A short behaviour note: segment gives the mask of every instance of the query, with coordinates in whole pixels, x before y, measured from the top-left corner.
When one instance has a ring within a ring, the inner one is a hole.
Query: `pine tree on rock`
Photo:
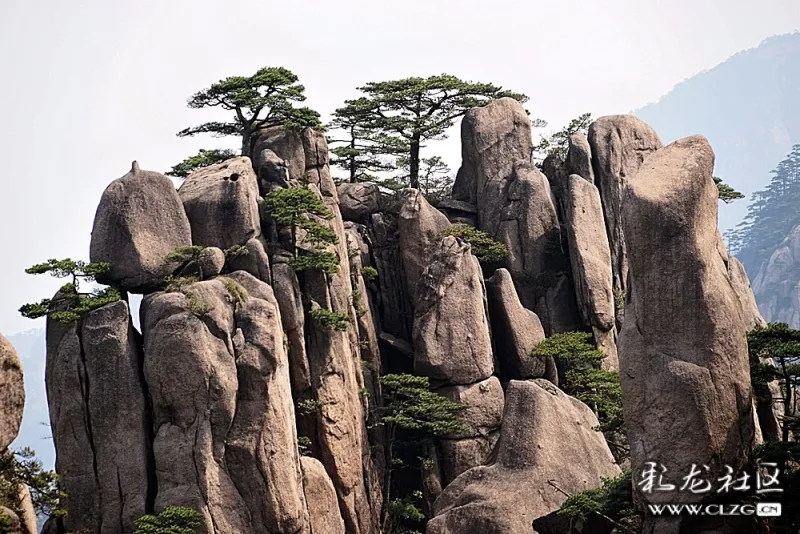
[[[482,106],[497,98],[510,97],[522,102],[527,101],[527,96],[490,84],[464,81],[455,76],[444,74],[426,78],[416,77],[380,82],[371,82],[357,89],[366,96],[348,102],[334,114],[334,121],[343,121],[347,118],[359,120],[362,130],[370,132],[370,143],[366,147],[358,148],[361,157],[387,155],[408,158],[408,186],[419,189],[420,182],[421,149],[430,141],[445,139],[447,130],[471,108]],[[347,142],[354,143],[352,137]]]
[[[213,84],[208,88],[194,94],[188,101],[188,106],[193,109],[218,108],[233,112],[232,120],[227,122],[214,121],[187,128],[177,133],[178,137],[188,137],[203,133],[208,133],[215,137],[234,136],[242,136],[242,155],[250,155],[251,136],[260,129],[271,126],[282,125],[299,128],[320,126],[319,113],[307,107],[295,107],[293,103],[305,101],[305,87],[298,83],[298,77],[288,69],[281,67],[263,67],[251,76],[235,76],[226,78]]]

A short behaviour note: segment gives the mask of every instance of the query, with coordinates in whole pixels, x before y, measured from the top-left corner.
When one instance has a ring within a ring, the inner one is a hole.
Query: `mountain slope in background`
[[[795,143],[800,143],[800,32],[768,38],[755,48],[738,53],[719,65],[682,82],[657,102],[638,110],[633,113],[652,126],[665,144],[689,135],[702,134],[708,138],[716,154],[716,175],[748,197],[751,193],[764,187],[770,181],[770,172]],[[744,218],[748,200],[741,200],[720,208],[719,227],[724,231],[733,227]],[[750,278],[757,274],[749,272]]]
[[[54,469],[55,461],[55,454],[50,427],[47,400],[44,380],[46,355],[45,340],[45,329],[35,329],[7,337],[16,349],[22,362],[25,384],[26,399],[21,428],[17,438],[10,446],[16,450],[25,447],[33,448],[45,469]]]

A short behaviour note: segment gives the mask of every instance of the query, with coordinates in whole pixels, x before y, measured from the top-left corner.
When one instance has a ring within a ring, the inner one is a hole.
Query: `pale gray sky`
[[[800,29],[799,0],[666,0],[658,2],[635,0],[464,1],[442,0],[406,0],[402,2],[348,1],[75,0],[0,0],[0,154],[3,164],[0,187],[0,331],[10,334],[42,324],[20,318],[16,310],[23,303],[51,295],[60,283],[23,274],[24,267],[51,257],[88,258],[88,243],[96,205],[107,183],[127,172],[134,158],[146,169],[163,171],[201,147],[238,146],[237,140],[179,139],[173,134],[181,128],[214,118],[214,114],[185,107],[188,95],[227,75],[249,75],[262,66],[284,66],[296,72],[307,88],[308,104],[326,116],[365,82],[446,72],[469,80],[491,82],[529,95],[531,115],[547,119],[554,129],[584,111],[599,115],[628,112],[657,99],[680,81],[774,35]],[[456,170],[461,158],[457,136],[434,148]]]

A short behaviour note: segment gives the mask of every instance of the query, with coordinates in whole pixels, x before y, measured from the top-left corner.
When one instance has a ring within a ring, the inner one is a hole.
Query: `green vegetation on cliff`
[[[767,187],[752,194],[746,217],[734,230],[726,232],[725,236],[730,250],[744,265],[751,278],[755,278],[761,266],[796,225],[800,224],[800,212],[797,208],[800,204],[800,144],[793,146],[791,151],[777,166],[772,172],[773,177]]]
[[[492,265],[502,264],[510,255],[510,251],[506,245],[493,239],[484,232],[466,224],[454,224],[445,229],[444,234],[457,237],[470,244],[472,254],[476,256],[479,261]]]
[[[36,459],[34,451],[29,448],[25,448],[15,451],[8,449],[0,453],[0,506],[5,506],[19,514],[18,490],[19,486],[28,486],[34,510],[37,514],[59,517],[65,513],[60,507],[61,500],[64,496],[58,486],[58,477],[55,472],[43,469],[41,462]]]
[[[533,357],[545,358],[553,357],[565,367],[564,379],[560,386],[564,392],[575,397],[585,403],[595,412],[599,423],[598,430],[604,433],[615,458],[619,461],[626,459],[629,455],[629,449],[625,435],[622,405],[622,393],[619,372],[601,369],[601,362],[605,359],[606,355],[591,344],[592,335],[584,332],[568,332],[555,334],[541,342],[532,352]]]
[[[196,510],[186,507],[169,506],[165,508],[159,515],[146,515],[140,518],[136,522],[136,529],[134,534],[195,534],[202,523],[202,516]]]
[[[335,111],[329,128],[340,132],[330,140],[337,146],[333,149],[336,156],[334,164],[348,171],[348,179],[352,182],[375,178],[371,173],[401,168],[406,172],[394,179],[419,190],[423,158],[420,151],[428,142],[445,138],[448,129],[471,108],[481,106],[496,98],[510,97],[522,102],[528,101],[526,96],[488,83],[473,83],[448,74],[427,77],[415,77],[379,82],[370,82],[357,89],[364,95],[356,99],[346,101],[344,106]],[[387,157],[400,158],[393,164]]]
[[[248,155],[250,151],[250,142],[254,133],[263,128],[280,125],[295,127],[320,127],[319,113],[307,107],[295,107],[294,103],[305,101],[305,87],[298,82],[298,77],[288,69],[281,67],[263,67],[251,76],[232,76],[214,83],[210,87],[193,94],[188,101],[188,106],[193,109],[218,108],[234,113],[232,120],[227,122],[214,121],[187,128],[177,133],[180,138],[206,133],[215,137],[234,136],[242,136],[242,155]]]
[[[767,441],[753,452],[753,458],[761,462],[773,463],[781,470],[780,485],[783,491],[780,500],[783,504],[782,516],[772,521],[771,525],[776,528],[775,532],[796,532],[800,525],[800,443],[796,440],[800,432],[800,404],[797,399],[800,385],[800,330],[795,330],[783,323],[771,323],[767,326],[753,329],[748,335],[748,345],[751,363],[751,373],[754,391],[758,393],[766,390],[769,382],[776,381],[780,389],[780,399],[770,399],[774,401],[781,401],[779,422],[781,426],[781,433],[779,441]]]
[[[37,303],[25,304],[19,308],[20,313],[25,317],[33,319],[48,316],[55,321],[65,323],[74,322],[87,313],[110,303],[115,302],[121,298],[120,293],[115,289],[110,287],[89,292],[80,292],[80,282],[93,282],[97,276],[109,272],[111,265],[107,263],[87,263],[80,261],[75,261],[67,258],[62,260],[51,259],[44,263],[35,265],[29,268],[25,272],[32,275],[49,274],[57,278],[68,278],[72,280],[61,287],[57,296],[53,299],[43,299]]]
[[[314,218],[325,220],[333,218],[333,214],[325,206],[323,202],[315,192],[305,187],[292,187],[274,191],[265,197],[267,213],[274,222],[288,226],[291,240],[291,250],[295,257],[293,263],[295,270],[319,269],[327,273],[332,274],[338,271],[338,258],[335,253],[324,250],[327,246],[336,244],[338,239],[333,229],[319,222]],[[309,243],[313,250],[301,249],[300,245]]]

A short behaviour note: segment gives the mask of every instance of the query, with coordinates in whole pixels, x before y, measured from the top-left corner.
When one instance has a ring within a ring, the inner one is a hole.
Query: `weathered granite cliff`
[[[193,507],[202,516],[202,532],[210,534],[391,534],[391,511],[419,489],[429,516],[427,534],[531,533],[534,521],[556,512],[569,494],[601,486],[604,478],[620,475],[593,408],[564,392],[565,360],[530,356],[547,335],[585,331],[603,354],[602,369],[620,373],[626,426],[634,472],[655,458],[679,470],[699,455],[715,466],[743,466],[756,440],[756,427],[774,435],[777,424],[769,400],[754,403],[748,369],[746,331],[763,323],[743,269],[719,246],[712,150],[701,136],[664,146],[649,126],[630,116],[601,117],[583,134],[572,135],[566,162],[549,157],[540,169],[532,163],[531,121],[518,101],[506,97],[468,112],[462,121],[462,162],[451,197],[437,209],[415,188],[389,194],[374,184],[334,184],[323,132],[272,126],[251,135],[249,154],[195,171],[176,189],[167,177],[138,167],[109,185],[97,209],[90,259],[113,264],[100,282],[116,287],[123,297],[66,324],[48,320],[47,392],[67,516],[49,521],[50,533],[132,534],[136,518],[175,506]],[[428,378],[432,391],[462,406],[459,428],[428,438],[420,455],[423,475],[394,477],[381,375],[404,372]],[[308,215],[316,230],[280,220],[264,196],[287,189],[310,195],[331,215]],[[510,250],[503,265],[481,263],[469,241],[449,234],[453,223],[473,224]],[[22,402],[3,388],[4,405],[18,406],[0,416],[0,438],[13,437]],[[128,296],[142,293],[139,333],[131,321]],[[676,532],[676,520],[649,521],[646,532]],[[320,251],[328,266],[303,266],[298,260]],[[166,260],[177,248],[191,256],[185,261]],[[720,533],[736,527],[722,521]],[[637,492],[638,504],[652,500]]]

